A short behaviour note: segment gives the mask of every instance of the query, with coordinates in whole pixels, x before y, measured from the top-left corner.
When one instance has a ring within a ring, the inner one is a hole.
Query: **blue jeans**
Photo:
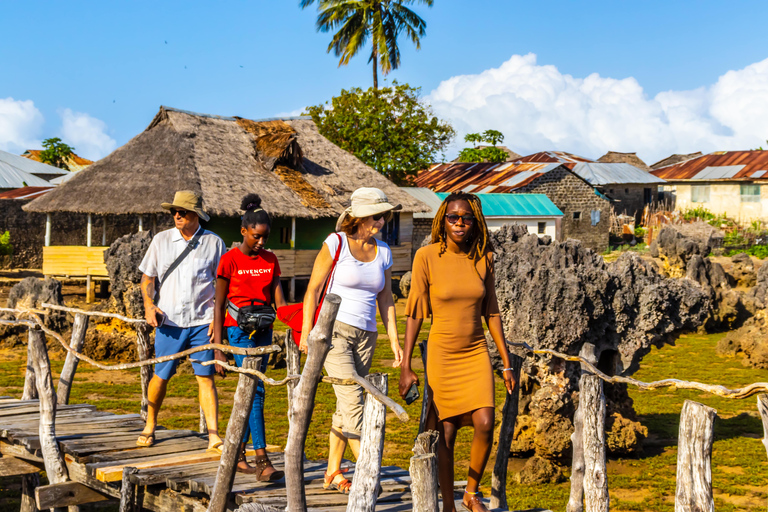
[[[248,422],[244,432],[243,442],[247,443],[250,434],[252,437],[253,449],[259,449],[266,448],[264,412],[263,411],[265,395],[265,388],[263,383],[259,378]],[[242,348],[253,348],[261,346],[269,346],[272,342],[272,331],[271,329],[261,334],[255,334],[251,339],[238,327],[232,326],[227,328],[228,339],[231,346]],[[259,369],[262,373],[266,371],[267,363],[270,355],[267,354],[262,357]],[[241,367],[246,356],[242,355],[234,354],[237,367]]]

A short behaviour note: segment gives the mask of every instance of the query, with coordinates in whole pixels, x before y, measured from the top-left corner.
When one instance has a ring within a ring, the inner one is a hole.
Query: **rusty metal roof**
[[[521,163],[506,162],[502,163],[454,163],[438,164],[427,170],[421,171],[416,179],[416,186],[428,188],[437,192],[451,192],[462,191],[476,193],[507,193],[523,187],[538,177],[562,165],[561,163]]]
[[[24,187],[15,189],[0,193],[0,199],[32,199],[44,195],[44,194],[55,187],[31,186]]]
[[[525,156],[515,160],[515,162],[525,162],[548,163],[569,163],[592,162],[596,161],[588,158],[562,151],[544,151]]]
[[[652,170],[651,174],[668,181],[688,180],[707,181],[731,180],[736,181],[768,180],[768,151],[727,151],[715,152],[668,166]]]

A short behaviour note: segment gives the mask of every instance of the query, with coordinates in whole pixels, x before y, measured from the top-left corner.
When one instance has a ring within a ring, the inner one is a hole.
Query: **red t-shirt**
[[[271,285],[275,276],[280,276],[281,272],[278,260],[275,254],[267,250],[259,250],[255,258],[247,256],[236,246],[221,257],[216,277],[224,278],[229,281],[227,299],[238,307],[250,305],[252,299],[258,299],[270,304],[273,299],[271,292]],[[237,326],[237,322],[227,313],[225,317],[224,326]]]

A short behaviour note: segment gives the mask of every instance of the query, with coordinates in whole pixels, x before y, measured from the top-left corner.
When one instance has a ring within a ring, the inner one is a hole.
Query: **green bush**
[[[0,235],[0,255],[13,255],[13,245],[11,244],[10,235],[9,231],[6,231]]]
[[[639,226],[634,229],[634,236],[638,238],[643,238],[646,234],[647,233],[647,229],[643,227]]]
[[[711,212],[707,209],[701,206],[687,209],[682,212],[683,220],[690,221],[700,219],[707,221],[716,219],[717,217]]]
[[[768,255],[768,245],[755,245],[743,250],[736,250],[726,251],[724,254],[729,257],[733,256],[739,253],[744,252],[751,256],[756,257],[760,259],[765,259]]]
[[[723,242],[725,246],[732,246],[745,245],[749,243],[747,239],[737,230],[734,230],[726,233]]]

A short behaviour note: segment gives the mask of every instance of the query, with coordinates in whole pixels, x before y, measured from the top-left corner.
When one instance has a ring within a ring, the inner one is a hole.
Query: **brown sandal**
[[[136,445],[140,447],[150,447],[154,445],[155,441],[155,433],[153,432],[148,434],[141,433],[137,440]]]
[[[324,479],[323,488],[327,490],[336,490],[342,494],[349,494],[352,483],[347,479],[342,476],[342,480],[335,484],[333,481],[337,475],[340,475],[345,472],[345,470],[339,469],[330,475],[328,475],[326,471],[324,474]]]
[[[482,501],[482,494],[478,491],[474,493],[469,493],[471,492],[464,491],[465,497],[469,496],[468,504],[467,502],[466,504],[463,498],[462,503],[463,508],[469,512],[487,512],[488,510],[485,505]],[[475,511],[476,506],[482,507]]]
[[[285,475],[283,471],[276,470],[272,473],[268,475],[263,475],[264,471],[269,468],[275,469],[267,455],[260,456],[256,455],[254,462],[256,472],[255,473],[258,481],[275,481],[284,478]]]
[[[247,474],[259,474],[262,472],[258,468],[251,466],[247,464],[246,456],[245,443],[241,443],[240,450],[238,457],[238,463],[242,462],[246,462],[246,467],[241,467],[238,465],[236,465],[236,472]]]

